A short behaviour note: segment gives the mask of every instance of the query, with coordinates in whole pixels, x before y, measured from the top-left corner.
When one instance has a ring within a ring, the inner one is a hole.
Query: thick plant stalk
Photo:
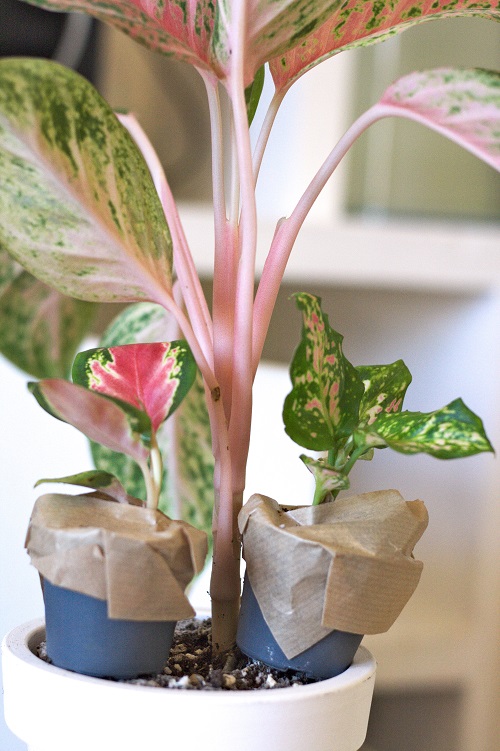
[[[257,238],[257,217],[250,138],[244,90],[244,45],[248,8],[246,2],[237,2],[233,7],[235,33],[229,85],[229,93],[233,111],[235,140],[240,179],[241,196],[240,255],[237,274],[234,331],[232,407],[229,433],[233,471],[234,492],[243,491],[249,443],[252,405],[252,339],[255,265]]]
[[[240,590],[240,548],[237,518],[242,502],[250,434],[252,395],[252,321],[257,222],[251,150],[244,90],[244,61],[243,56],[247,6],[243,1],[233,5],[233,31],[231,69],[228,87],[234,123],[234,138],[240,186],[241,206],[239,262],[232,267],[236,277],[233,336],[231,410],[225,444],[220,418],[221,410],[217,409],[219,435],[217,480],[220,484],[219,495],[214,523],[214,556],[210,591],[212,599],[213,630],[212,635],[214,651],[224,651],[235,642]]]

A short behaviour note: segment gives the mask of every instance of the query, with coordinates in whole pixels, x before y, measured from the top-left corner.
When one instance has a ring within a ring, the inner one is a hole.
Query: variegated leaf
[[[211,50],[218,0],[24,0],[30,4],[50,10],[69,11],[83,11],[116,27],[147,47],[191,64],[208,69],[216,67]]]
[[[356,368],[364,384],[364,392],[361,402],[359,416],[360,423],[366,422],[369,426],[374,422],[379,414],[383,412],[391,413],[401,411],[403,400],[412,377],[410,372],[402,360],[388,365],[366,366],[357,366]]]
[[[214,461],[212,451],[210,424],[206,407],[201,376],[198,372],[194,384],[172,417],[159,428],[157,439],[164,459],[165,473],[163,488],[159,507],[170,516],[183,519],[210,534],[214,499],[213,482]],[[129,307],[117,316],[102,337],[102,344],[108,347],[126,343],[160,341],[177,335],[176,322],[159,306],[147,303],[139,303]],[[100,446],[93,444],[92,453],[97,466],[116,473],[129,492],[140,497],[144,497],[144,484],[142,476],[135,463]]]
[[[11,285],[19,275],[23,272],[23,268],[11,257],[5,248],[4,249],[0,243],[0,297],[7,292]]]
[[[278,55],[270,63],[270,68],[277,90],[285,90],[305,72],[322,61],[346,49],[373,44],[424,21],[440,18],[459,16],[477,16],[500,20],[500,0],[477,2],[473,0],[399,0],[346,0],[346,2],[337,2],[328,18],[320,27],[316,28],[302,41],[287,53]]]
[[[24,0],[31,4],[51,10],[76,10],[86,12],[118,28],[149,48],[213,72],[219,79],[229,75],[232,51],[236,43],[234,13],[235,0]],[[246,87],[250,85],[257,71],[265,62],[294,46],[324,22],[339,6],[341,0],[249,0],[245,0],[245,24],[244,77]]]
[[[100,345],[107,348],[127,344],[151,343],[171,340],[177,338],[178,328],[176,321],[161,306],[150,303],[136,303],[125,308],[113,319],[101,337]]]
[[[90,329],[94,319],[95,309],[94,304],[70,298],[49,287],[18,267],[20,272],[0,297],[0,318],[2,322],[0,329],[0,351],[19,368],[38,378],[51,377],[68,377],[74,356],[79,344]]]
[[[295,296],[296,302],[303,315],[302,338],[293,358],[290,371],[293,388],[285,400],[283,417],[287,434],[296,442],[305,448],[317,450],[330,450],[341,440],[350,435],[358,424],[359,408],[364,389],[362,380],[357,371],[345,357],[342,350],[343,337],[330,327],[327,315],[322,312],[320,299],[310,294],[301,293]]]
[[[162,208],[143,158],[127,131],[91,85],[77,74],[49,61],[22,59],[2,59],[0,66],[0,245],[35,276],[66,295],[90,301],[164,300],[171,290],[171,241]]]
[[[140,506],[144,505],[143,501],[128,494],[123,486],[115,476],[107,472],[98,470],[90,470],[76,474],[57,478],[45,478],[38,480],[35,484],[36,487],[43,483],[66,484],[89,488],[97,490],[111,500],[121,503],[126,503]]]
[[[372,445],[382,446],[386,445],[399,452],[407,454],[426,453],[440,459],[449,459],[469,456],[482,452],[494,451],[486,434],[481,419],[466,406],[460,398],[441,409],[428,413],[411,412],[383,413],[378,416],[369,433],[369,439]]]
[[[151,434],[151,424],[147,414],[128,404],[122,403],[62,379],[48,379],[27,385],[41,406],[53,416],[74,426],[92,440],[102,444],[115,451],[123,453],[140,463],[144,464],[148,457]]]
[[[436,69],[417,73],[412,73],[400,79],[387,89],[380,101],[382,111],[387,108],[389,114],[401,116],[418,122],[431,128],[454,141],[500,171],[500,73],[477,69],[460,70],[448,69]]]
[[[106,348],[98,348],[79,353],[75,359],[73,370],[73,381],[91,390],[131,404],[148,415],[155,433],[159,427],[178,406],[189,390],[194,380],[197,369],[193,356],[187,344],[183,341],[155,343],[132,344]]]
[[[341,472],[328,465],[324,459],[315,459],[301,454],[300,458],[305,465],[313,475],[315,482],[315,491],[313,505],[323,502],[329,495],[336,496],[340,490],[344,490],[349,488],[350,484],[349,478]]]

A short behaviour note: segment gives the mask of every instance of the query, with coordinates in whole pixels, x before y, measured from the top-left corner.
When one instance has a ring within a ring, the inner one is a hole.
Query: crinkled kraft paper
[[[104,500],[92,494],[75,496],[60,494],[48,494],[37,499],[27,533],[26,546],[32,562],[42,576],[54,584],[107,601],[109,617],[117,619],[158,621],[188,618],[195,614],[184,592],[191,578],[203,568],[207,551],[206,535],[184,522],[171,520],[159,511]]]
[[[376,634],[389,629],[416,588],[423,564],[412,557],[412,550],[428,524],[427,510],[421,500],[406,502],[396,490],[389,490],[336,499],[333,503],[286,509],[273,500],[261,495],[253,495],[238,516],[248,577],[267,624],[287,658],[293,658],[335,629],[360,634]]]

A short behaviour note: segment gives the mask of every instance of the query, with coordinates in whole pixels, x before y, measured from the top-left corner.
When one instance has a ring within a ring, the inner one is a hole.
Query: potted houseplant
[[[237,641],[244,653],[282,669],[295,669],[326,677],[342,672],[350,664],[363,635],[388,631],[418,584],[422,564],[413,557],[413,548],[428,524],[427,510],[421,501],[405,502],[394,489],[335,500],[341,490],[349,489],[349,474],[358,459],[371,459],[376,449],[389,448],[405,454],[427,453],[439,458],[456,458],[492,450],[479,418],[459,399],[432,413],[402,411],[403,401],[412,378],[402,359],[387,365],[353,367],[342,350],[343,337],[332,329],[318,297],[303,293],[295,296],[303,317],[302,336],[290,368],[293,389],[285,400],[283,415],[288,436],[306,448],[327,453],[319,458],[300,456],[315,477],[315,490],[312,506],[288,508],[269,498],[255,494],[239,513],[246,570]]]
[[[212,125],[215,244],[213,309],[210,315],[168,183],[145,135],[131,115],[116,116],[88,83],[69,71],[46,61],[6,60],[0,62],[0,133],[2,184],[0,191],[1,254],[10,321],[19,319],[20,300],[30,300],[23,316],[23,337],[14,328],[4,347],[17,364],[27,363],[36,376],[64,374],[87,324],[89,302],[136,302],[115,324],[104,347],[175,338],[150,332],[158,325],[165,330],[164,315],[176,321],[201,373],[204,385],[193,392],[191,408],[200,414],[200,396],[205,395],[214,459],[214,538],[211,588],[214,649],[222,652],[233,644],[238,620],[240,588],[240,550],[237,516],[242,505],[250,430],[252,384],[285,265],[297,235],[313,203],[354,140],[375,121],[393,115],[417,120],[455,140],[498,170],[500,163],[498,148],[499,75],[488,71],[430,71],[409,75],[392,85],[377,104],[359,118],[334,148],[289,217],[278,224],[255,296],[254,283],[257,220],[254,188],[273,120],[287,91],[303,73],[326,58],[349,47],[372,43],[421,21],[458,14],[499,18],[499,2],[449,4],[417,2],[358,7],[357,3],[264,3],[184,4],[130,0],[37,0],[34,4],[53,10],[84,10],[120,28],[149,47],[196,66],[206,86]],[[36,348],[28,335],[43,300],[49,299],[53,310],[62,310],[64,341],[58,353],[49,355],[51,339],[37,336]],[[248,127],[258,104],[266,62],[277,88],[252,159]],[[226,89],[230,105],[233,137],[227,150],[223,149],[219,88]],[[44,403],[68,394],[67,380],[52,380],[35,387]],[[129,475],[131,467],[97,446],[94,452],[99,466]],[[163,476],[155,470],[155,458],[148,453],[146,476],[153,489],[148,495],[157,501]],[[233,166],[230,189],[226,192],[224,161],[228,154]],[[191,457],[207,437],[198,432],[198,440],[190,445]],[[63,296],[47,293],[45,283]],[[209,467],[202,455],[198,466]]]

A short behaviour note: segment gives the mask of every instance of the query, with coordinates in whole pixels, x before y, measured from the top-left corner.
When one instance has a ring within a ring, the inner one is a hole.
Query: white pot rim
[[[223,748],[237,748],[241,751],[303,751],[305,743],[316,751],[357,751],[365,739],[377,664],[367,649],[360,647],[351,666],[339,676],[303,686],[247,691],[204,691],[156,688],[81,675],[50,665],[38,657],[33,651],[44,637],[44,620],[35,620],[17,627],[6,636],[2,645],[3,656],[5,717],[11,730],[28,745],[29,751],[105,751],[118,747],[123,751],[135,751],[139,747],[154,747],[162,751],[176,744],[213,751]]]
[[[341,692],[348,687],[362,683],[373,676],[376,670],[376,660],[365,647],[360,646],[350,667],[343,673],[332,678],[305,685],[298,685],[271,690],[237,691],[188,691],[181,689],[164,689],[169,691],[169,700],[179,695],[188,695],[193,702],[202,701],[217,703],[236,702],[248,702],[248,694],[252,693],[252,698],[258,700],[260,694],[266,702],[280,701],[295,701],[299,696],[306,695],[310,697],[328,692]],[[15,628],[5,636],[2,645],[2,651],[6,651],[37,669],[52,675],[67,679],[98,685],[102,688],[107,685],[113,690],[119,689],[124,691],[145,692],[151,693],[154,687],[114,681],[80,674],[57,667],[39,658],[34,652],[45,636],[45,624],[43,619],[35,619]]]

